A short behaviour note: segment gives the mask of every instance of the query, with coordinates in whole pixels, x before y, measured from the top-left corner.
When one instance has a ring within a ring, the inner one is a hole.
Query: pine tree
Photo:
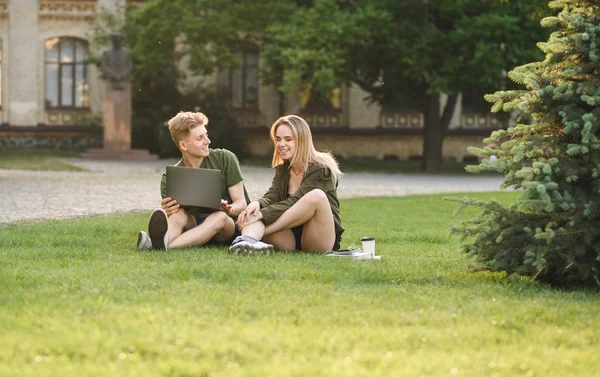
[[[484,142],[497,147],[471,148],[472,152],[482,157],[481,165],[468,167],[471,172],[496,171],[505,175],[502,187],[515,187],[523,192],[516,202],[506,207],[493,200],[484,202],[461,198],[461,206],[472,205],[479,206],[482,210],[477,217],[452,230],[463,234],[463,250],[477,258],[491,270],[522,274],[554,284],[600,284],[600,141],[600,6],[598,0],[557,0],[549,2],[549,7],[557,10],[557,15],[542,19],[541,26],[554,28],[547,42],[537,44],[545,54],[545,60],[517,67],[508,74],[512,80],[526,87],[522,90],[499,91],[485,96],[486,100],[493,102],[492,111],[521,112],[516,125],[505,130],[494,131]]]

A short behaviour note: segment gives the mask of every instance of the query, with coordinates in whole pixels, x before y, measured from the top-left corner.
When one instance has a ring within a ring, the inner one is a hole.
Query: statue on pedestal
[[[125,87],[127,77],[132,70],[133,66],[130,54],[126,48],[122,48],[122,37],[120,33],[111,33],[112,47],[103,51],[100,63],[100,68],[103,74],[103,78],[107,80],[112,84],[112,88],[116,90],[123,90]]]
[[[131,133],[132,103],[131,85],[126,80],[133,68],[133,65],[129,50],[122,48],[122,36],[118,33],[111,34],[112,47],[103,51],[99,67],[102,73],[101,78],[106,80],[106,89],[103,112],[104,140],[102,149],[90,149],[83,157],[93,159],[132,160],[140,160],[157,159],[157,156],[150,155],[147,150],[137,149],[131,149]]]

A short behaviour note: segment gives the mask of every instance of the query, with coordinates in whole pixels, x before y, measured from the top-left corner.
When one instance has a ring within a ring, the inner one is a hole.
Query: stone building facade
[[[0,0],[0,148],[44,147],[82,150],[102,145],[101,118],[106,85],[99,77],[98,67],[85,61],[90,53],[89,39],[94,21],[101,10],[118,11],[121,0]],[[422,149],[423,114],[410,105],[410,94],[394,108],[385,108],[365,102],[366,93],[356,86],[341,86],[323,101],[309,87],[285,98],[283,106],[286,114],[296,113],[306,118],[313,130],[317,148],[330,150],[339,156],[407,159],[420,157]],[[249,147],[254,155],[269,155],[272,150],[267,137],[268,127],[279,116],[280,98],[274,89],[260,84],[258,77],[261,56],[257,53],[240,56],[240,68],[221,72],[213,77],[217,82],[230,88],[238,120],[247,131]],[[473,110],[464,96],[453,117],[443,150],[447,158],[461,160],[468,155],[467,146],[482,145],[482,138],[503,125],[492,114]]]

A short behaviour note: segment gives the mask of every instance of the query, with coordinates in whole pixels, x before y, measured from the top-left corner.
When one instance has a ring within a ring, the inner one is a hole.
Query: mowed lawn
[[[414,196],[406,198],[342,199],[342,216],[347,229],[341,246],[360,245],[360,236],[375,235],[377,253],[383,256],[381,261],[360,261],[294,253],[278,253],[270,257],[228,255],[226,247],[197,248],[164,252],[139,252],[134,248],[138,230],[146,227],[148,213],[24,223],[0,227],[0,376],[467,376],[600,376],[600,295],[598,290],[557,290],[525,278],[486,272],[472,272],[467,265],[477,263],[460,252],[459,237],[449,235],[449,226],[476,213],[470,208],[458,217],[450,216],[457,204],[443,201],[443,196]],[[510,202],[516,193],[470,194]]]
[[[38,150],[26,149],[22,150],[6,149],[0,149],[0,169],[12,169],[35,170],[70,171],[82,171],[82,169],[62,160],[64,158],[78,157],[80,153],[65,151],[43,150]]]

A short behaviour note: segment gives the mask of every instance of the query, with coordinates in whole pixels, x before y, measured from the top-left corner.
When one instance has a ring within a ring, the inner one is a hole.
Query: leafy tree
[[[303,84],[310,83],[322,93],[328,93],[342,82],[355,83],[369,93],[370,99],[385,106],[405,87],[411,88],[417,96],[424,98],[421,111],[425,114],[424,145],[424,170],[438,170],[442,162],[442,142],[456,106],[458,93],[476,87],[501,87],[504,71],[537,57],[533,42],[541,39],[542,30],[532,16],[539,11],[544,0],[511,1],[493,0],[459,0],[450,2],[441,0],[315,0],[293,13],[285,23],[277,23],[268,29],[261,52],[265,68],[263,72],[266,81],[287,92],[294,90]],[[440,113],[440,96],[443,92],[449,97]]]
[[[556,0],[549,3],[550,7],[560,9],[559,15],[542,18],[542,26],[555,28],[547,42],[537,44],[545,54],[545,60],[519,66],[509,73],[509,78],[526,87],[520,90],[500,91],[485,97],[493,104],[493,111],[521,111],[532,120],[531,125],[520,122],[514,127],[493,132],[486,142],[496,144],[500,147],[473,150],[486,159],[479,165],[471,168],[473,172],[496,171],[506,174],[503,186],[523,189],[522,196],[507,208],[494,201],[486,202],[463,200],[463,205],[478,205],[483,209],[478,217],[456,229],[466,237],[465,251],[479,258],[489,269],[532,276],[554,284],[573,283],[600,284],[600,144],[598,140],[600,133],[600,6],[597,0]],[[486,158],[492,155],[498,156],[495,164]]]
[[[543,0],[508,1],[504,0],[458,0],[453,2],[433,0],[239,0],[149,0],[129,11],[123,30],[135,63],[132,79],[134,90],[134,115],[148,125],[179,109],[184,96],[201,90],[204,82],[189,79],[213,73],[215,69],[236,67],[239,52],[260,49],[263,83],[272,84],[282,92],[289,92],[309,83],[325,97],[342,82],[358,84],[369,93],[370,99],[384,105],[392,101],[402,88],[410,87],[417,97],[423,97],[422,110],[425,115],[424,146],[424,168],[437,171],[442,161],[441,150],[443,139],[454,110],[458,92],[475,87],[498,87],[503,79],[502,70],[531,60],[533,43],[527,40],[539,32],[530,15]],[[440,114],[439,93],[448,93],[448,100]],[[285,99],[280,95],[280,113]]]
[[[216,145],[223,146],[225,141],[234,152],[242,155],[245,151],[241,138],[232,134],[242,132],[235,126],[236,122],[231,115],[231,107],[217,105],[202,93],[218,91],[205,78],[216,70],[236,67],[241,52],[257,50],[265,30],[276,20],[284,20],[295,6],[293,2],[270,0],[251,1],[207,0],[149,0],[138,6],[129,6],[117,14],[103,12],[91,38],[96,46],[106,46],[110,32],[120,30],[125,37],[124,44],[130,49],[134,64],[131,80],[133,92],[133,147],[147,147],[153,152],[170,154],[162,125],[179,110],[191,110],[198,106],[205,111],[212,110],[208,114],[211,124],[223,123],[219,119],[235,123],[232,127],[211,128],[211,137]],[[220,93],[217,98],[224,100]],[[124,13],[126,17],[118,17]]]
[[[206,114],[209,118],[209,123],[207,127],[210,137],[212,147],[219,148],[224,148],[234,152],[240,158],[247,157],[249,153],[242,130],[238,129],[238,125],[231,110],[230,99],[229,92],[220,88],[211,86],[209,87],[204,87],[201,92],[183,96],[181,104],[183,110],[194,111],[200,111]],[[159,129],[158,134],[159,148],[161,157],[181,157],[181,153],[173,141],[167,126],[164,124]],[[178,110],[168,115],[167,120],[174,115]]]

